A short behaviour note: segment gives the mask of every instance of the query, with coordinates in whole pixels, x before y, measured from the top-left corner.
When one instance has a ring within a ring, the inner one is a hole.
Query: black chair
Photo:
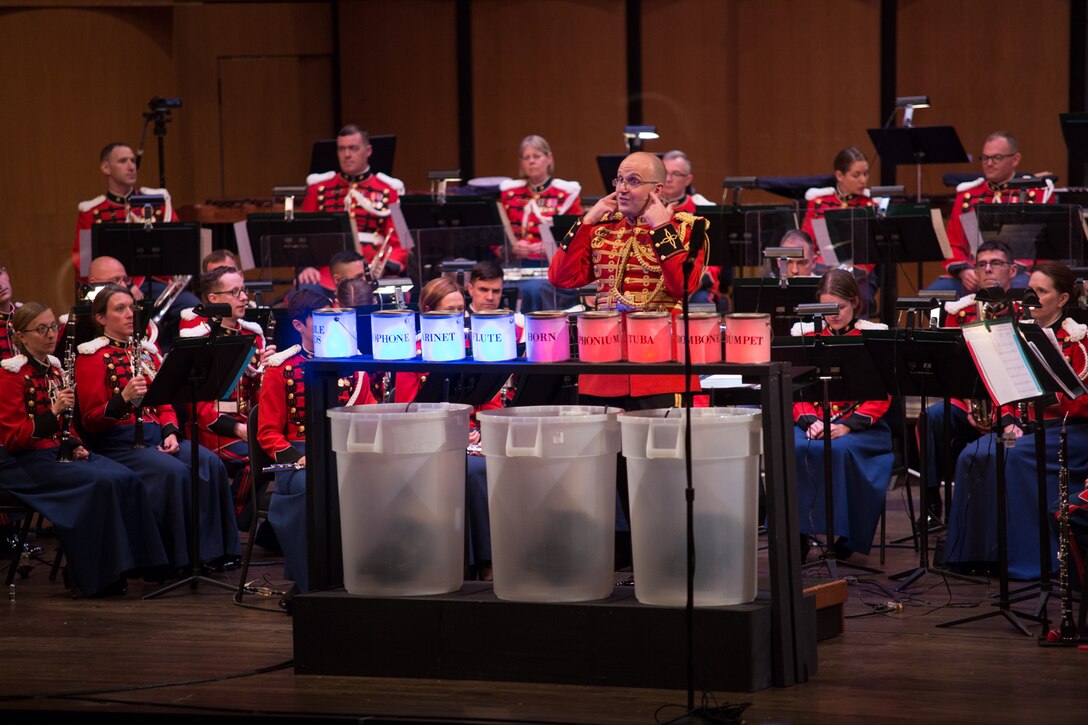
[[[274,475],[263,470],[275,462],[261,447],[257,439],[258,425],[258,405],[254,405],[250,411],[247,420],[247,439],[249,450],[251,483],[250,492],[253,514],[251,519],[246,547],[243,555],[238,588],[234,596],[235,603],[244,606],[261,609],[267,608],[244,603],[243,598],[246,592],[248,574],[252,561],[252,552],[260,523],[267,520],[270,497],[267,486],[274,480]],[[282,562],[272,561],[262,561],[259,565],[273,565]]]
[[[32,521],[36,512],[33,508],[24,504],[13,494],[0,488],[0,515],[5,515],[11,519],[19,518],[13,524],[13,536],[5,543],[10,546],[10,559],[5,583],[9,588],[14,584],[15,576],[20,571],[29,533],[32,527]]]

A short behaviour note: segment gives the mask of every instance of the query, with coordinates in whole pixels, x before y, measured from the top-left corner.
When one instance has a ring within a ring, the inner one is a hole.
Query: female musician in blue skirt
[[[141,480],[123,465],[89,452],[69,426],[75,393],[62,375],[61,362],[50,354],[55,348],[58,326],[53,311],[38,302],[29,302],[12,314],[11,329],[15,355],[0,364],[0,441],[26,476],[2,478],[0,485],[50,520],[67,558],[70,582],[77,591],[88,596],[124,593],[126,574],[149,571],[168,563],[148,491]],[[70,377],[75,351],[70,348],[65,373]]]
[[[190,505],[191,461],[190,441],[180,441],[176,414],[170,405],[138,407],[161,363],[153,344],[133,339],[133,298],[125,288],[109,284],[99,292],[92,303],[92,315],[102,335],[78,346],[76,377],[80,418],[90,448],[134,470],[152,490],[159,505],[155,512],[163,531],[166,550],[172,564],[181,568],[189,565],[187,513]],[[199,544],[200,561],[211,562],[237,557],[240,551],[227,471],[219,458],[201,446],[198,455]]]
[[[957,459],[955,478],[956,486],[949,516],[945,560],[968,570],[989,570],[998,560],[998,541],[996,499],[996,448],[999,433],[991,433],[968,445]],[[1014,444],[1006,449],[1007,545],[1010,578],[1028,580],[1040,577],[1039,505],[1034,417],[1018,406],[1004,408],[1000,433]],[[1052,331],[1073,371],[1084,381],[1088,376],[1088,356],[1085,349],[1087,328],[1067,316],[1067,310],[1075,307],[1081,290],[1072,271],[1063,264],[1051,261],[1038,262],[1029,279],[1029,288],[1039,296],[1040,306],[1030,310],[1035,324]],[[1051,514],[1058,510],[1058,449],[1061,419],[1067,415],[1069,481],[1082,481],[1088,471],[1088,395],[1075,400],[1059,394],[1057,402],[1044,409],[1047,506]],[[1051,526],[1051,570],[1057,570],[1057,539]]]
[[[891,431],[883,417],[889,407],[889,399],[868,401],[831,401],[832,477],[836,539],[834,546],[836,556],[843,559],[853,552],[868,554],[882,512],[893,463]],[[799,524],[802,535],[802,557],[807,553],[810,535],[824,534],[826,528],[824,482],[823,412],[821,404],[796,403],[793,407],[795,445],[797,460]],[[859,336],[862,329],[886,329],[884,325],[858,319],[861,297],[853,275],[845,270],[835,269],[824,274],[817,288],[818,302],[838,305],[839,313],[824,318],[823,336]],[[809,325],[809,329],[795,329],[794,333],[815,334]]]

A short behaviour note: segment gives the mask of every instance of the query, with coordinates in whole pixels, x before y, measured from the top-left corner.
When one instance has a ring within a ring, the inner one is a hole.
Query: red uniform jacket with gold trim
[[[121,197],[108,193],[80,203],[72,254],[73,264],[78,276],[80,268],[80,231],[91,229],[95,224],[108,223],[144,223],[143,208],[130,208],[125,197]],[[172,201],[168,190],[146,187],[139,187],[139,194],[161,196],[165,199],[165,205],[153,207],[154,222],[168,221],[173,222],[178,221],[178,217],[172,206]]]
[[[504,181],[500,186],[500,200],[510,222],[514,237],[535,243],[541,242],[540,225],[552,217],[558,215],[581,215],[583,211],[580,200],[581,186],[578,182],[568,181],[560,179],[549,179],[541,190],[536,190],[524,179]],[[545,259],[545,254],[535,254],[528,257],[530,259]]]
[[[122,343],[104,335],[77,346],[79,354],[76,361],[76,381],[78,401],[82,424],[86,432],[102,432],[113,426],[135,424],[134,405],[123,400],[121,392],[134,375],[130,355],[133,346],[131,342]],[[143,407],[143,420],[160,424],[163,438],[179,432],[177,415],[170,405]],[[140,352],[146,376],[152,377],[162,363],[156,347],[145,340]]]
[[[388,235],[391,249],[389,260],[399,265],[401,270],[407,269],[407,254],[401,245],[393,224],[391,207],[404,192],[404,184],[399,180],[381,173],[366,172],[358,177],[349,178],[340,173],[331,171],[321,174],[312,174],[307,178],[308,190],[301,207],[302,212],[337,212],[350,211],[355,221],[361,244],[361,251],[368,264],[375,258],[378,244]]]
[[[314,356],[299,345],[294,345],[270,357],[260,386],[258,420],[258,441],[264,451],[279,463],[294,463],[303,456],[292,446],[292,442],[305,440],[306,396],[304,378],[304,364]],[[367,375],[360,371],[338,380],[339,390],[338,401],[340,405],[358,405],[375,403]]]
[[[216,452],[241,440],[235,436],[235,425],[247,423],[247,417],[253,405],[257,404],[261,381],[261,373],[257,372],[255,364],[265,346],[264,332],[259,324],[240,319],[238,331],[224,326],[220,330],[219,335],[235,335],[240,334],[255,337],[255,354],[228,400],[198,402],[197,413],[200,434],[200,444],[209,449]],[[210,327],[203,317],[198,324],[181,329],[179,337],[206,337],[210,332]]]
[[[859,431],[869,428],[885,414],[890,406],[890,397],[883,400],[860,401],[830,401],[832,423],[844,424],[852,431]],[[807,428],[814,422],[823,419],[822,403],[799,402],[793,405],[793,418],[798,427]],[[863,329],[887,329],[885,325],[870,323],[861,320],[852,323],[842,331],[836,332],[827,327],[822,328],[821,336],[860,336]],[[814,332],[807,332],[805,336],[812,336]]]
[[[593,282],[597,283],[597,306],[603,309],[677,311],[685,286],[682,264],[689,253],[694,257],[694,264],[686,285],[689,291],[696,290],[703,271],[707,241],[707,220],[685,213],[674,213],[672,221],[652,230],[642,218],[632,226],[622,214],[617,213],[596,224],[577,223],[560,244],[549,268],[549,281],[559,288],[577,288]],[[604,397],[643,396],[682,391],[685,383],[682,376],[641,375],[637,376],[605,375],[581,375],[578,387],[583,394]]]
[[[52,410],[51,390],[62,388],[61,362],[50,354],[47,366],[22,354],[18,354],[0,362],[0,443],[13,453],[31,450],[56,448],[60,442],[61,420]],[[70,436],[80,445],[73,431]]]
[[[1007,190],[1004,185],[992,185],[982,177],[974,181],[961,183],[957,188],[957,193],[946,229],[946,233],[953,256],[942,263],[947,273],[955,274],[968,266],[972,259],[970,244],[963,229],[961,215],[980,204],[1001,204],[1018,203],[1020,190]],[[1055,201],[1052,183],[1040,182],[1039,188],[1029,189],[1025,191],[1026,203],[1051,203]],[[1030,269],[1031,260],[1017,260],[1021,265],[1026,263]],[[1027,175],[1019,178],[1033,178]]]

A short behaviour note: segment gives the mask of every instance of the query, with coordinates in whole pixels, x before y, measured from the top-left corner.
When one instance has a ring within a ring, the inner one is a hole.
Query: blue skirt
[[[130,469],[107,458],[92,454],[87,461],[56,462],[57,448],[23,452],[14,457],[25,476],[3,476],[0,483],[17,498],[49,519],[67,558],[73,584],[84,594],[91,595],[118,581],[125,573],[167,565],[168,559],[159,532],[147,487]]]
[[[869,552],[883,510],[894,458],[890,429],[885,421],[879,419],[875,425],[865,430],[853,432],[831,441],[833,494],[835,521],[835,535],[843,539],[842,544],[852,551],[864,554]],[[802,429],[795,426],[794,431],[797,466],[797,492],[800,532],[812,535],[823,535],[826,531],[823,455],[823,440],[809,440]]]
[[[958,458],[956,469],[956,487],[949,518],[945,560],[951,563],[990,563],[998,561],[997,511],[996,504],[997,480],[995,436],[990,434],[969,445]],[[1006,448],[1007,547],[1010,578],[1032,581],[1040,576],[1039,526],[1039,503],[1036,467],[1036,448],[1034,434],[1024,434],[1012,448]],[[1056,426],[1046,428],[1046,486],[1051,572],[1057,571],[1057,539],[1054,515],[1058,508],[1058,456],[1060,428]],[[1076,496],[1088,471],[1088,425],[1068,425],[1068,465],[1072,503],[1077,504]]]
[[[488,492],[486,473],[486,459],[482,456],[466,455],[467,470],[465,483],[466,505],[466,526],[468,538],[468,564],[473,565],[492,560]]]
[[[94,450],[128,467],[138,475],[147,488],[170,563],[177,567],[189,567],[188,525],[191,496],[190,441],[181,441],[178,452],[171,455],[156,449],[162,439],[160,426],[152,423],[144,423],[145,448],[132,449],[133,426],[116,426],[94,439]],[[240,555],[240,545],[227,471],[219,458],[206,448],[198,447],[199,551],[201,562]]]
[[[300,592],[308,592],[307,495],[306,470],[277,472],[275,478],[275,488],[269,501],[268,522],[272,527],[284,555],[284,575],[286,579],[294,581]],[[305,455],[305,441],[296,441],[291,444]]]

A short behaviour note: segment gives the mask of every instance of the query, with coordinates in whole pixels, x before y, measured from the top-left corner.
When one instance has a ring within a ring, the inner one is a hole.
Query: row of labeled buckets
[[[601,599],[612,595],[617,455],[622,450],[627,462],[636,597],[641,603],[679,607],[686,601],[686,538],[684,412],[678,408],[625,412],[612,408],[581,406],[535,406],[478,412],[488,480],[495,595],[509,601],[562,602]],[[462,586],[464,545],[464,473],[470,406],[441,403],[406,405],[366,405],[330,410],[332,446],[337,456],[345,585],[348,593],[381,596],[412,596],[453,592]],[[696,606],[718,606],[752,601],[756,595],[757,502],[761,435],[760,412],[754,409],[704,408],[692,409],[691,432],[696,560],[694,592]]]

